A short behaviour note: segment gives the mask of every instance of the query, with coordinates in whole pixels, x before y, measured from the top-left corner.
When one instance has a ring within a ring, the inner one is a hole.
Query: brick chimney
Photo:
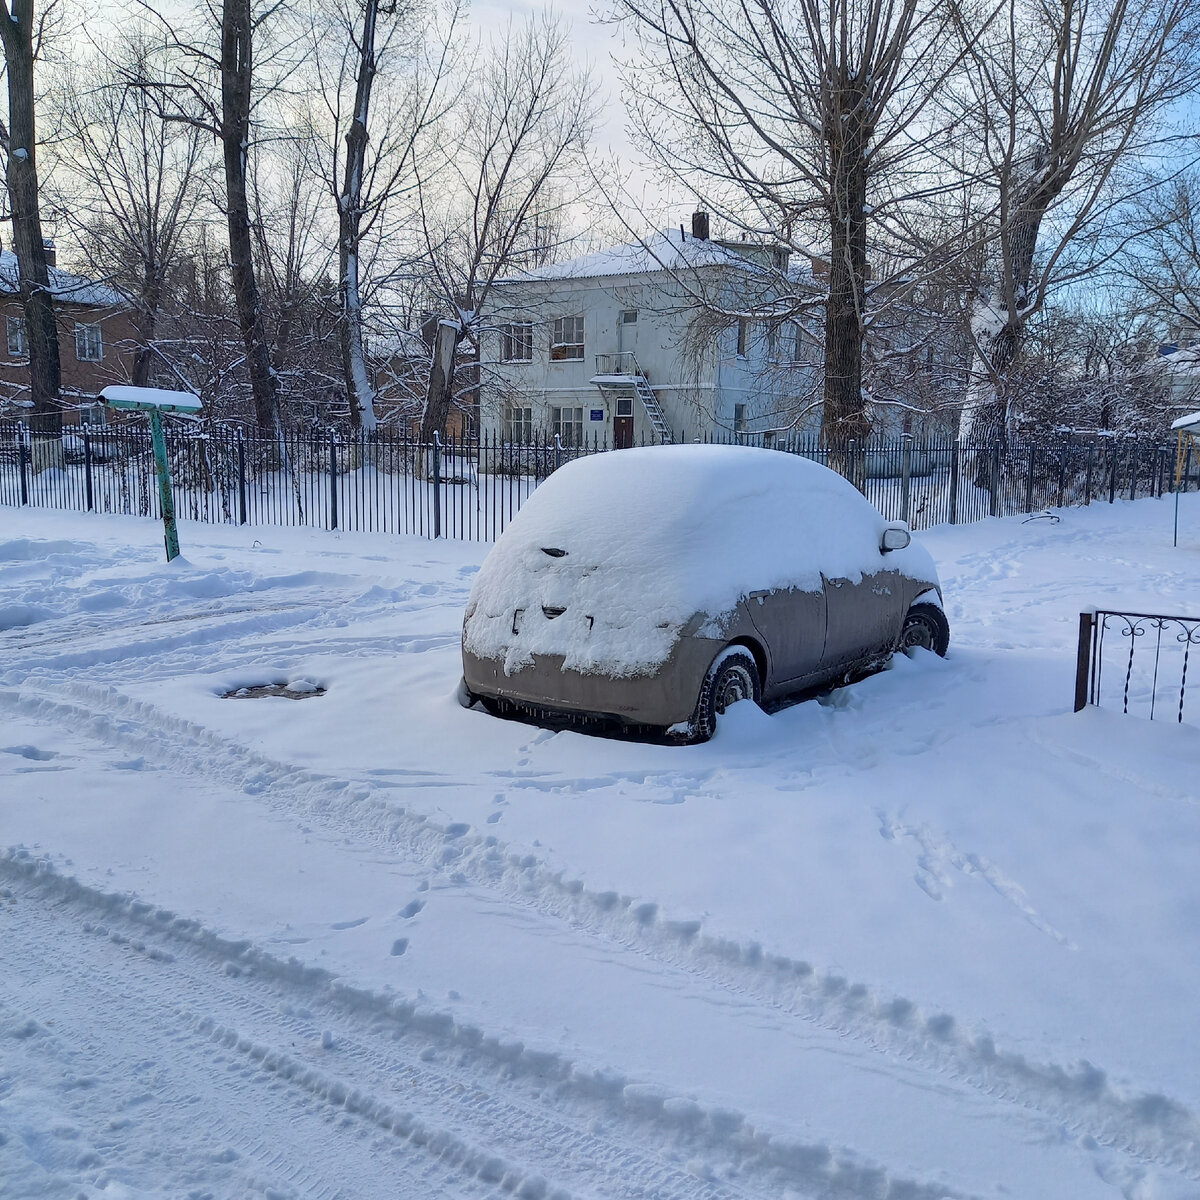
[[[697,210],[692,215],[692,235],[694,239],[704,241],[709,239],[710,232],[709,221],[709,215],[704,210]]]
[[[56,245],[52,238],[43,238],[43,248],[46,262],[48,267],[56,267]]]

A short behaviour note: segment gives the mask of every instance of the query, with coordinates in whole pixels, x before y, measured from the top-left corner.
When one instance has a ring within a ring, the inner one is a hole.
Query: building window
[[[798,323],[794,325],[794,334],[792,358],[792,362],[798,362],[803,360],[803,334],[801,326]]]
[[[737,435],[745,434],[747,425],[746,414],[746,403],[735,403],[734,408],[734,430]]]
[[[736,352],[738,357],[745,358],[748,354],[749,345],[750,325],[749,321],[743,318],[739,320],[737,328],[737,347]]]
[[[99,427],[107,425],[107,410],[103,404],[83,406],[79,411],[79,422],[81,426]]]
[[[520,322],[505,325],[502,329],[501,361],[506,363],[513,362],[528,362],[532,360],[533,344],[533,326],[531,322]]]
[[[550,361],[582,360],[584,356],[584,317],[580,315],[575,316],[556,318],[553,323],[553,331],[550,352]]]
[[[527,444],[533,441],[532,407],[508,405],[504,409],[502,425],[502,440],[507,443]]]
[[[766,343],[767,357],[768,361],[773,362],[777,361],[777,357],[779,334],[779,324],[776,322],[771,322],[766,324]]]
[[[9,316],[6,321],[8,354],[14,357],[25,357],[28,353],[25,335],[24,320],[20,317]]]
[[[76,323],[75,328],[76,356],[78,361],[100,361],[103,357],[102,337],[100,323],[88,324]]]
[[[580,446],[583,442],[583,415],[584,411],[582,407],[552,407],[553,432],[561,439],[562,446]]]

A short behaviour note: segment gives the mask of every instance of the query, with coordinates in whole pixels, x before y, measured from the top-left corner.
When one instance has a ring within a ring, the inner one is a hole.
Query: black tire
[[[950,630],[945,614],[937,605],[930,603],[915,603],[906,614],[897,648],[905,652],[915,649],[931,650],[943,658],[947,653],[950,637]]]
[[[691,722],[691,741],[698,742],[708,741],[716,731],[717,720],[731,704],[748,698],[758,704],[761,700],[761,684],[756,663],[750,652],[740,647],[731,647],[719,654],[707,672],[698,697],[696,709]]]

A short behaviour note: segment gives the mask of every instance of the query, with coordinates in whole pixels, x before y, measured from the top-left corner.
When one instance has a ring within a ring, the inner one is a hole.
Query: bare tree
[[[875,300],[895,297],[900,279],[917,277],[930,249],[909,234],[913,209],[924,209],[925,221],[962,181],[956,172],[943,181],[942,161],[951,153],[949,129],[932,102],[957,68],[962,53],[952,0],[616,0],[616,14],[637,32],[640,52],[625,68],[632,113],[642,146],[665,172],[691,189],[724,224],[760,242],[805,255],[814,245],[829,264],[821,286],[823,356],[823,433],[832,444],[866,436],[871,425],[863,390],[863,343]],[[727,314],[734,319],[801,317],[815,306],[814,287],[796,288],[781,274],[768,305]]]
[[[435,21],[429,21],[423,0],[341,0],[332,6],[315,6],[309,15],[310,63],[316,78],[317,111],[311,116],[317,148],[316,162],[337,209],[338,287],[341,316],[339,331],[344,381],[352,425],[371,430],[375,425],[374,393],[366,357],[364,317],[374,281],[369,281],[368,245],[405,243],[410,255],[414,245],[397,226],[395,205],[416,193],[415,154],[429,130],[443,120],[454,98],[447,86],[451,50],[463,12],[457,0]]]
[[[0,144],[6,153],[6,174],[26,333],[28,337],[33,424],[38,431],[52,436],[61,432],[60,387],[60,363],[56,323],[40,214],[34,96],[35,47],[40,38],[46,14],[35,15],[33,0],[0,1],[0,40],[3,44],[8,79],[9,117],[7,128],[0,121]]]
[[[1006,0],[1005,17],[971,39],[972,52],[963,90],[967,119],[975,128],[985,207],[995,215],[995,249],[985,269],[990,276],[977,293],[969,327],[975,350],[971,384],[959,429],[962,439],[1002,443],[1013,416],[1007,379],[1021,348],[1031,318],[1043,308],[1055,289],[1090,275],[1114,249],[1090,235],[1145,185],[1131,168],[1162,152],[1172,132],[1164,125],[1168,108],[1200,84],[1200,7],[1192,0]]]
[[[571,69],[565,29],[548,15],[512,25],[484,49],[452,124],[443,130],[434,159],[418,164],[422,226],[429,264],[431,297],[440,315],[421,427],[423,440],[444,432],[464,376],[466,391],[477,387],[482,308],[498,278],[544,260],[549,248],[543,239],[559,227],[551,213],[567,209],[580,198],[586,147],[594,123],[595,93],[589,76]]]
[[[168,46],[144,29],[135,29],[121,39],[112,41],[69,71],[56,93],[61,165],[59,212],[72,228],[92,274],[112,280],[132,302],[136,313],[138,346],[132,381],[140,387],[149,381],[154,366],[159,322],[186,234],[201,203],[200,174],[205,164],[202,132],[194,125],[162,122],[148,92],[130,81],[165,77]]]
[[[213,136],[221,144],[224,182],[223,205],[228,233],[231,280],[256,422],[263,433],[280,430],[279,382],[271,363],[271,348],[255,264],[255,245],[249,181],[251,152],[256,143],[253,118],[260,104],[273,94],[292,66],[284,56],[274,61],[276,78],[263,79],[256,75],[256,58],[280,18],[280,4],[268,2],[259,7],[254,0],[209,0],[199,19],[201,27],[193,36],[178,31],[177,24],[146,4],[178,56],[170,79],[146,78],[136,81],[155,98],[163,119],[190,124]]]

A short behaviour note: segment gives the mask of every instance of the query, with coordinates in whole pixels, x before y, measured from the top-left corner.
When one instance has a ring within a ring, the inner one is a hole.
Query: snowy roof
[[[1179,418],[1173,422],[1171,428],[1178,431],[1193,433],[1200,433],[1200,412],[1196,412]]]
[[[668,270],[679,270],[722,265],[743,268],[748,265],[746,256],[720,242],[685,236],[679,231],[662,231],[644,240],[627,243],[511,276],[499,282],[521,282],[542,280],[583,279],[640,274]],[[745,248],[749,251],[762,248],[749,242]]]
[[[51,291],[55,299],[63,302],[98,307],[121,307],[125,302],[120,293],[108,285],[94,282],[82,276],[75,275],[55,267],[49,267],[49,274]],[[14,295],[20,292],[17,256],[12,252],[4,249],[0,254],[0,294]]]

